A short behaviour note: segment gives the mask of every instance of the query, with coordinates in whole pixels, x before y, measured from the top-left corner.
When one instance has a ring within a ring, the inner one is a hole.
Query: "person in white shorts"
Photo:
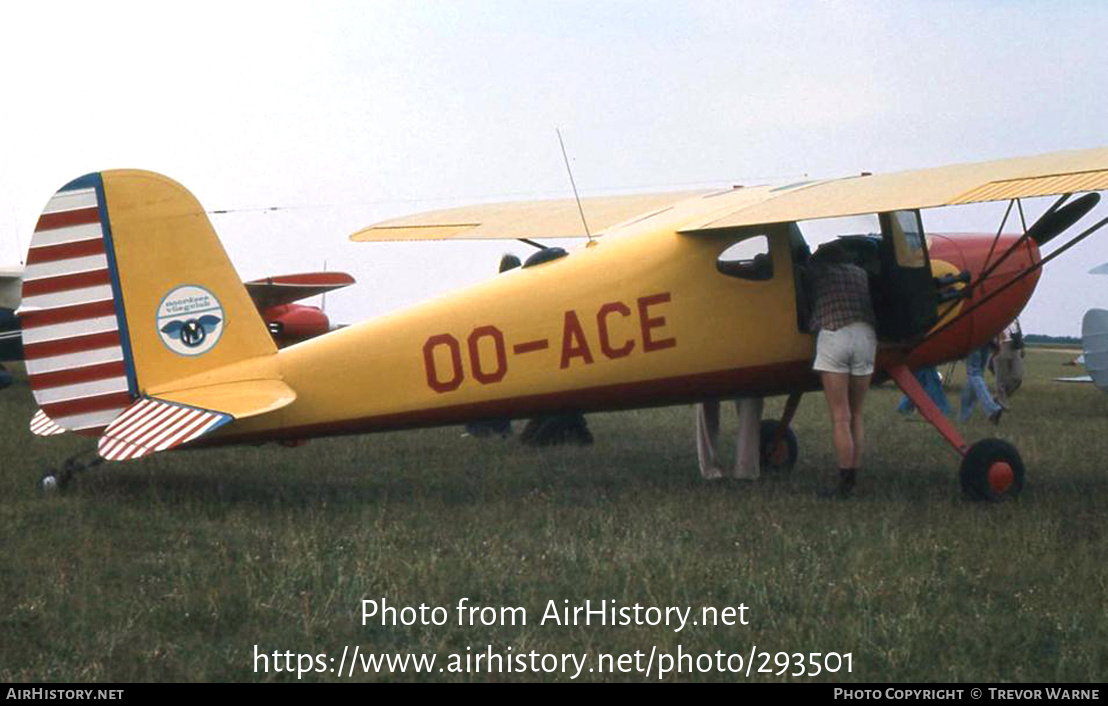
[[[841,243],[833,242],[821,247],[811,258],[811,277],[813,292],[813,311],[809,328],[818,333],[813,369],[819,373],[832,420],[834,445],[838,466],[837,489],[827,482],[821,484],[820,495],[849,495],[854,487],[864,448],[864,403],[874,368],[876,346],[875,317],[869,292],[867,272],[856,264]]]

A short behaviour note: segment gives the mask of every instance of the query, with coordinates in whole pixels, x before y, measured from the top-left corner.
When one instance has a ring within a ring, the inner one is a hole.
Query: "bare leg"
[[[851,416],[851,427],[853,446],[852,463],[848,466],[841,466],[845,468],[851,468],[856,469],[860,468],[864,445],[864,405],[866,394],[870,385],[871,376],[852,376],[849,381],[849,401]]]
[[[855,456],[850,399],[850,374],[844,373],[821,372],[821,377],[825,396],[827,400],[833,427],[833,440],[839,469],[852,468]]]

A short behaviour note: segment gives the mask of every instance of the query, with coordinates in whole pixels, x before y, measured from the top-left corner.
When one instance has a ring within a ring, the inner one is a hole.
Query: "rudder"
[[[76,179],[54,195],[38,222],[27,259],[21,312],[28,376],[36,399],[45,414],[62,428],[94,434],[103,429],[134,401],[152,390],[173,389],[174,383],[249,358],[274,354],[277,350],[198,201],[184,187],[161,175],[140,171],[105,171]]]

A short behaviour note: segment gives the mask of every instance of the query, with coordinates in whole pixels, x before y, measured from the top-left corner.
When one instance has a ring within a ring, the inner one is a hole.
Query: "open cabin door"
[[[937,288],[932,275],[921,218],[918,209],[880,213],[881,239],[879,250],[881,265],[881,276],[874,293],[875,312],[878,323],[877,333],[882,340],[904,343],[927,332],[938,320]]]

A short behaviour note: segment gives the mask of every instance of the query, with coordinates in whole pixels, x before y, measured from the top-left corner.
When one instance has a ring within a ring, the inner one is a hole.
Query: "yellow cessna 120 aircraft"
[[[98,438],[96,462],[132,460],[186,446],[262,443],[569,411],[611,410],[675,404],[722,397],[789,395],[784,416],[765,425],[763,457],[769,465],[790,466],[796,459],[796,440],[789,426],[801,394],[820,386],[811,369],[815,338],[806,329],[805,261],[810,253],[798,221],[876,213],[880,232],[843,238],[869,271],[879,333],[878,376],[893,378],[961,457],[961,485],[972,499],[1000,500],[1020,493],[1026,471],[1014,446],[993,438],[968,445],[916,382],[911,369],[959,358],[989,340],[1020,313],[1033,291],[1043,264],[1108,222],[1105,217],[1043,259],[1038,248],[1088,214],[1108,185],[1108,148],[940,168],[754,188],[479,206],[424,214],[381,223],[350,236],[355,240],[591,237],[576,251],[542,248],[522,267],[453,294],[278,349],[198,201],[180,184],[155,173],[127,170],[95,172],[68,183],[50,200],[35,229],[23,282],[23,338],[29,381],[40,409],[30,423],[34,434],[78,433]],[[1023,234],[949,235],[925,234],[920,209],[1004,200],[1022,216],[1022,198],[1063,195]],[[73,459],[41,479],[42,488],[53,488],[85,465]]]

